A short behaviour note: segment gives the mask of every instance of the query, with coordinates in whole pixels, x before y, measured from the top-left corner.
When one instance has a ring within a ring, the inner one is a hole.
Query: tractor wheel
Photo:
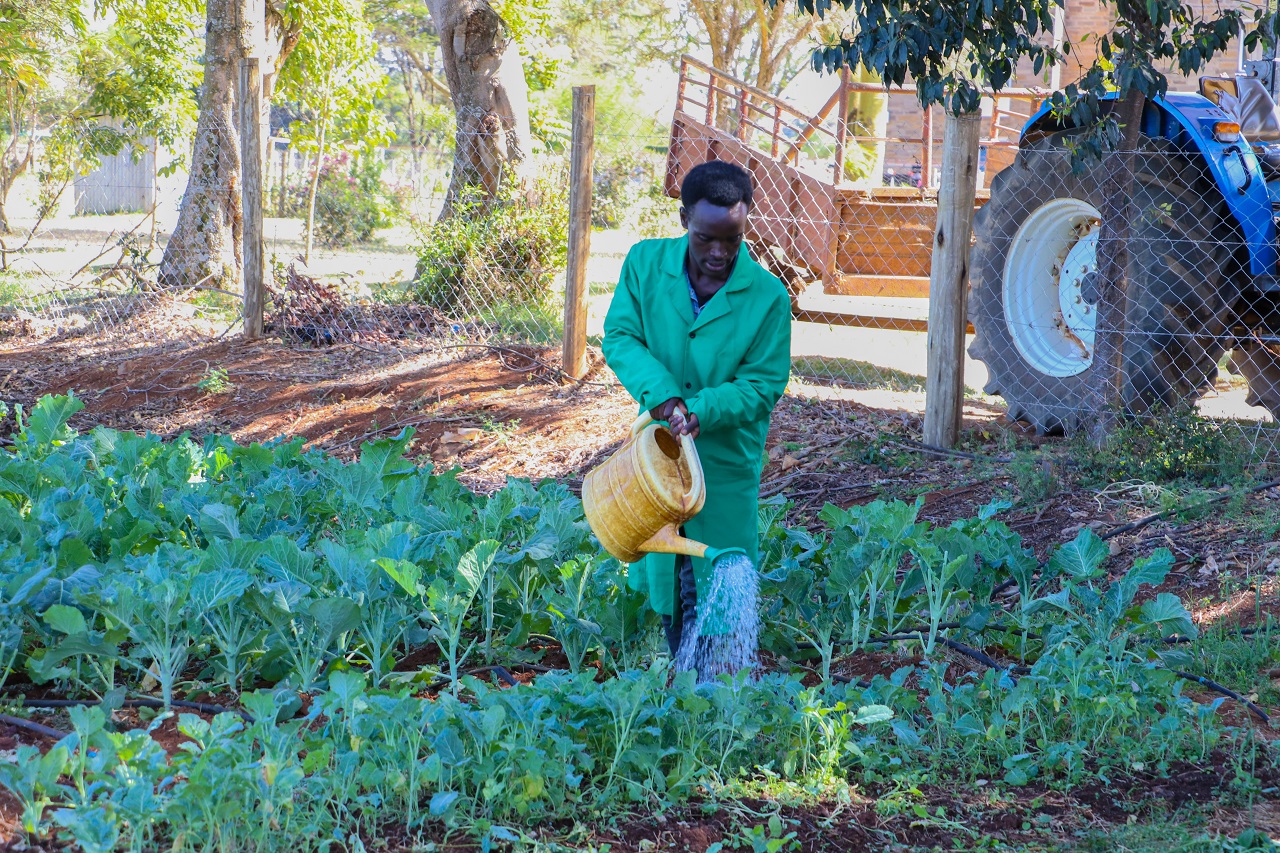
[[[1265,407],[1276,420],[1280,422],[1280,351],[1280,345],[1263,343],[1257,340],[1249,339],[1238,343],[1232,351],[1232,371],[1243,376],[1248,381],[1248,394],[1245,401],[1248,405]]]
[[[1060,133],[1021,148],[1013,165],[995,175],[989,200],[975,216],[969,315],[977,333],[969,355],[986,363],[990,377],[985,391],[1005,396],[1010,418],[1028,421],[1040,433],[1075,430],[1084,416],[1086,385],[1092,361],[1097,311],[1096,268],[1106,166],[1096,163],[1074,174]],[[1237,274],[1243,243],[1218,189],[1202,163],[1161,140],[1143,138],[1136,158],[1128,279],[1127,335],[1124,344],[1124,403],[1132,413],[1196,398],[1213,384],[1219,359],[1229,344],[1227,333],[1239,291]]]

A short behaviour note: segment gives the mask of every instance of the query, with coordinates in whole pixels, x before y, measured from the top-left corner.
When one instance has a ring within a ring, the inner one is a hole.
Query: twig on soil
[[[905,449],[946,457],[950,457],[976,461],[982,461],[1000,463],[1008,463],[1013,461],[1011,457],[1003,456],[996,457],[986,456],[934,446],[908,438],[888,439],[886,443]]]
[[[587,385],[610,388],[617,388],[619,383],[606,383],[575,378],[562,369],[515,349],[492,344],[463,344],[443,345],[440,349],[484,349],[494,352],[510,354],[522,358],[579,386]]]
[[[68,733],[27,720],[9,715],[0,714],[0,723],[5,724],[30,731],[34,733],[60,740],[68,735]]]
[[[363,441],[389,431],[411,426],[418,426],[430,423],[466,422],[475,420],[475,416],[460,416],[432,417],[428,416],[390,424],[349,439],[337,444],[329,446],[328,451],[331,452]]]
[[[760,498],[766,498],[783,491],[786,483],[802,477],[840,477],[840,472],[801,471],[781,477],[766,481],[760,493]],[[852,488],[871,487],[878,484],[874,482],[866,483],[845,484],[839,487],[845,491]]]

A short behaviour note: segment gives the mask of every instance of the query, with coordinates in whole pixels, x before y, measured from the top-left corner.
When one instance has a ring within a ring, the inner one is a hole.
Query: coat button
[[[696,338],[696,332],[691,331],[688,336],[690,340]]]
[[[691,383],[687,382],[685,384],[686,389],[691,389]]]

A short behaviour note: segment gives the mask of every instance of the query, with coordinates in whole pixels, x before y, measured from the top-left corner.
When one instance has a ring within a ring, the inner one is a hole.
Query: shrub
[[[637,155],[631,152],[615,155],[597,162],[593,170],[592,225],[597,228],[628,228],[636,231],[640,237],[667,236],[676,227],[675,206],[666,195],[663,185],[665,161],[654,153],[646,150]]]
[[[1204,485],[1215,485],[1232,482],[1245,474],[1254,460],[1254,452],[1247,441],[1234,439],[1223,424],[1201,417],[1191,405],[1183,404],[1171,409],[1163,409],[1140,416],[1127,418],[1101,449],[1094,449],[1082,436],[1076,440],[1076,451],[1085,485],[1103,484],[1123,480],[1137,480],[1161,484],[1184,480]]]
[[[555,277],[564,267],[567,255],[568,217],[567,181],[562,171],[544,175],[521,187],[505,184],[496,199],[485,198],[478,190],[470,192],[454,206],[453,214],[422,230],[413,290],[416,300],[457,317],[484,312],[503,305],[525,306],[545,303],[550,294]]]
[[[375,229],[386,224],[381,198],[382,194],[381,177],[382,163],[370,156],[354,158],[346,152],[323,159],[316,191],[315,212],[316,237],[321,244],[330,247],[338,247],[369,240]]]

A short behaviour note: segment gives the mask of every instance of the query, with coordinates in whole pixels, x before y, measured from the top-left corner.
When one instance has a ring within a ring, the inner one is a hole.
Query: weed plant
[[[1121,424],[1101,448],[1095,448],[1082,433],[1072,440],[1070,454],[1077,477],[1083,486],[1097,487],[1120,481],[1133,480],[1152,483],[1209,486],[1238,483],[1253,476],[1258,468],[1258,450],[1247,439],[1243,430],[1236,432],[1200,415],[1189,404],[1123,418]]]

